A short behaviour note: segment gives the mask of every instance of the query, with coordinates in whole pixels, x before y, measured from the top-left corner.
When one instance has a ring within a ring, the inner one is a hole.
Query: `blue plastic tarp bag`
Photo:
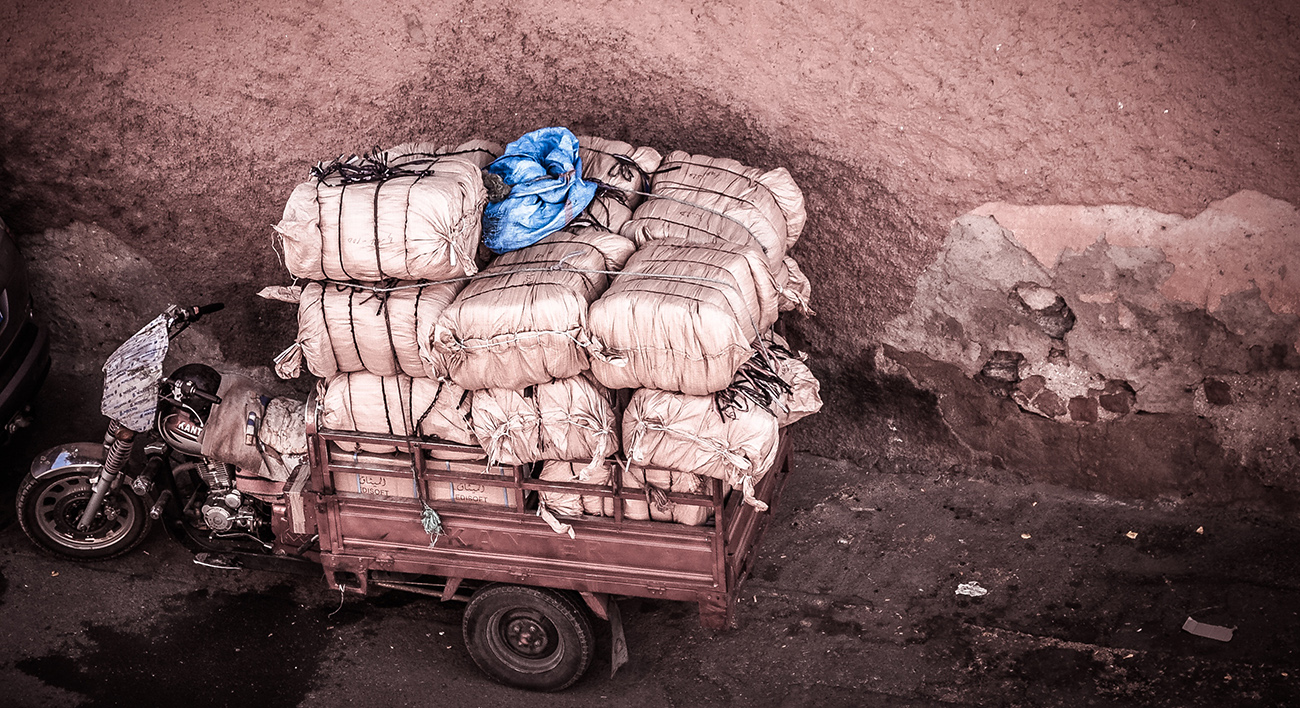
[[[504,253],[525,247],[562,228],[585,209],[594,197],[597,187],[595,183],[582,180],[577,138],[569,129],[561,127],[548,127],[528,133],[508,145],[503,155],[488,166],[487,171],[499,175],[512,190],[503,201],[489,203],[485,208],[482,227],[484,244],[495,253]]]

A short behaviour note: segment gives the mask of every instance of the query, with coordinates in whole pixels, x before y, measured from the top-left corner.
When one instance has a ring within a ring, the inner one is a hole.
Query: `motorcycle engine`
[[[245,497],[237,490],[232,488],[224,491],[211,490],[201,509],[204,522],[210,530],[221,533],[239,529],[254,534],[260,522],[254,500]]]
[[[251,532],[257,523],[258,516],[252,500],[244,497],[233,485],[234,470],[232,465],[205,458],[197,464],[199,475],[208,488],[208,496],[200,509],[204,522],[209,529],[216,532],[227,532],[237,527]]]

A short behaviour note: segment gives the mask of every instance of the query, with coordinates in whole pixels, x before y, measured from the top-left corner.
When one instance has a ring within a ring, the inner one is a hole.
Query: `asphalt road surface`
[[[317,706],[706,706],[1300,706],[1300,531],[1295,520],[1155,503],[1128,503],[1058,488],[1002,486],[941,476],[881,474],[836,461],[801,455],[744,592],[735,627],[719,634],[700,628],[694,605],[624,599],[621,604],[632,661],[610,679],[607,638],[587,676],[565,693],[537,695],[498,686],[477,672],[460,635],[461,606],[399,592],[342,600],[318,578],[248,570],[224,571],[201,567],[160,529],[129,557],[97,564],[76,564],[37,553],[12,518],[13,479],[6,482],[0,513],[0,706]],[[1182,630],[1187,619],[1235,629],[1230,642],[1215,641]],[[956,593],[967,582],[988,592],[978,597]]]

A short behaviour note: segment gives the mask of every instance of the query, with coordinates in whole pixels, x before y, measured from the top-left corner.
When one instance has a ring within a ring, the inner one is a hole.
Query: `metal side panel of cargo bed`
[[[321,491],[317,514],[320,524],[321,560],[330,583],[364,593],[372,571],[530,585],[583,592],[698,602],[704,625],[718,628],[729,622],[737,590],[752,566],[756,545],[771,515],[743,503],[740,494],[725,496],[721,482],[709,480],[708,494],[667,494],[669,501],[712,507],[713,519],[701,526],[623,518],[623,500],[630,498],[646,499],[642,490],[624,492],[618,483],[604,487],[532,480],[525,466],[488,466],[479,449],[396,437],[313,429],[311,433],[312,487]],[[577,491],[614,500],[614,517],[565,517],[575,536],[555,532],[529,505],[536,491]],[[788,441],[783,435],[775,464],[757,485],[756,497],[774,506],[789,474]],[[442,533],[430,535],[421,520],[425,502],[437,512]],[[351,452],[359,446],[393,448],[396,452]]]

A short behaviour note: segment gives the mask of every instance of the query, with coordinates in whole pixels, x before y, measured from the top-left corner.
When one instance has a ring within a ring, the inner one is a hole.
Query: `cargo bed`
[[[463,581],[499,582],[580,592],[600,617],[610,595],[655,598],[698,603],[702,625],[716,630],[729,624],[739,588],[750,571],[757,544],[772,514],[743,503],[741,493],[726,495],[723,483],[707,478],[706,494],[667,493],[670,502],[711,507],[713,518],[701,526],[624,518],[624,499],[646,500],[644,489],[621,489],[619,473],[608,486],[542,481],[530,477],[531,465],[488,467],[482,449],[415,439],[317,428],[314,396],[307,411],[311,481],[305,500],[319,532],[320,557],[329,585],[364,594],[374,585],[407,589],[438,588],[443,599],[452,599]],[[560,517],[573,528],[573,538],[555,530],[536,512],[538,491],[567,492],[616,499],[613,516]],[[756,487],[756,497],[774,507],[790,473],[788,440],[783,433],[773,466]],[[437,513],[442,532],[428,534],[422,521],[425,503]],[[388,447],[395,452],[348,452],[343,447]],[[440,578],[438,583],[420,585],[428,577]]]

